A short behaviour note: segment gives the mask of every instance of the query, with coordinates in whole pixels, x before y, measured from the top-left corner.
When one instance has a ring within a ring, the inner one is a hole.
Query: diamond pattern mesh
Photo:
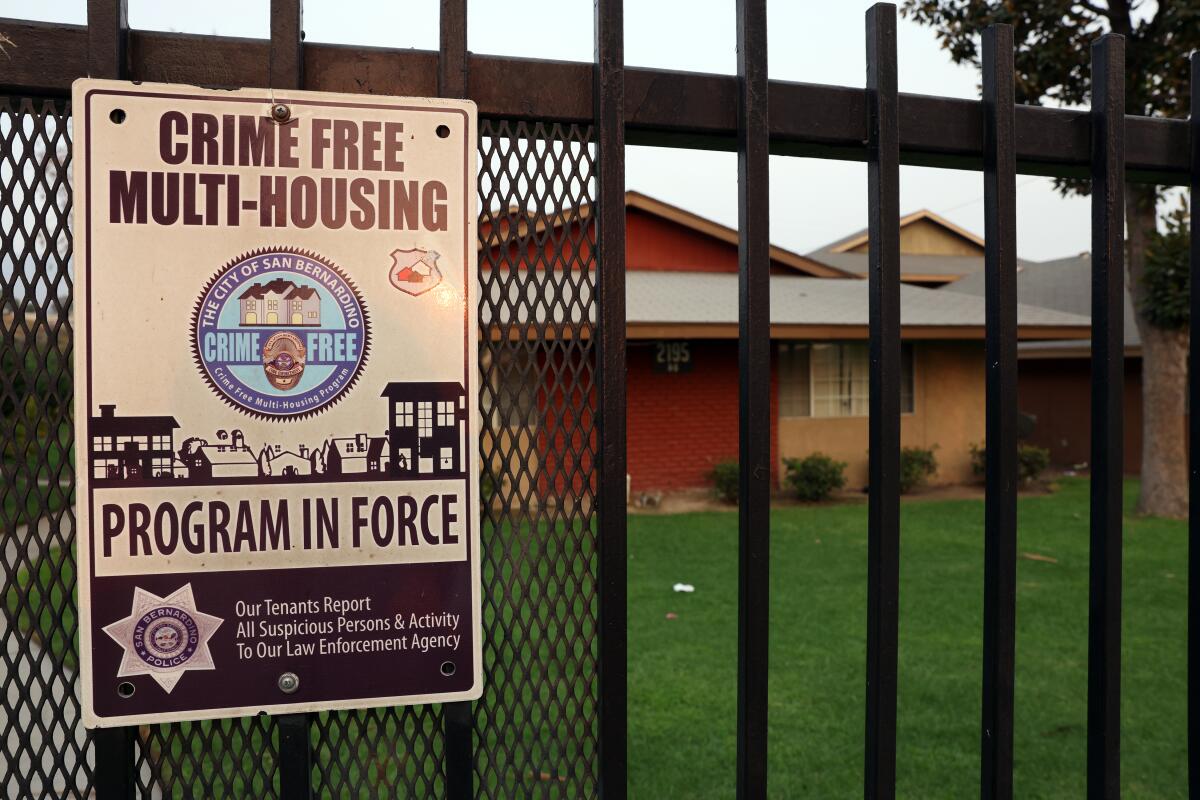
[[[148,726],[139,729],[136,757],[136,778],[138,795],[143,798],[251,798],[278,797],[278,784],[275,767],[278,761],[278,732],[267,716],[247,718]]]
[[[442,765],[442,726],[440,706],[407,706],[320,714],[313,728],[313,786],[317,797],[342,798],[432,798],[444,796]]]
[[[92,780],[91,748],[80,722],[80,706],[75,679],[77,660],[74,602],[75,563],[71,547],[74,536],[72,449],[71,325],[69,316],[71,280],[69,107],[62,102],[0,97],[0,428],[0,520],[3,526],[0,560],[3,612],[0,628],[0,794],[5,797],[86,797]]]
[[[482,529],[485,691],[474,709],[475,793],[487,797],[575,797],[596,795],[598,743],[594,492],[595,423],[593,230],[588,222],[594,152],[588,127],[483,120],[480,125],[482,450],[485,505]],[[70,108],[64,102],[0,96],[0,414],[3,542],[0,546],[0,640],[0,797],[87,798],[93,792],[93,750],[80,722],[77,671],[72,448],[70,165]],[[445,793],[443,722],[439,705],[318,714],[312,724],[312,785],[318,797],[439,797]],[[136,738],[136,782],[140,798],[277,797],[278,732],[268,717],[253,718],[142,727]]]
[[[594,316],[593,228],[588,222],[594,152],[590,128],[489,120],[481,124],[481,285],[482,452],[485,519],[482,528],[483,605],[485,689],[475,709],[476,788],[481,797],[576,797],[596,795],[598,742],[594,493],[595,420],[594,349],[589,333]]]

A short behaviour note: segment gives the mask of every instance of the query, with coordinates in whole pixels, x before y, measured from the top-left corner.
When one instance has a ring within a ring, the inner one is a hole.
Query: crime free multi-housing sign
[[[476,698],[480,692],[479,554],[475,110],[471,102],[259,90],[213,91],[184,86],[80,80],[74,87],[76,461],[81,665],[85,724],[99,726]]]

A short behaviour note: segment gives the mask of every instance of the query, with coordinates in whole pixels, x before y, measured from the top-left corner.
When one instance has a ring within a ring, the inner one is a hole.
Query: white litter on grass
[[[695,591],[695,587],[691,584],[679,583],[675,583],[672,589],[676,592],[691,593]]]

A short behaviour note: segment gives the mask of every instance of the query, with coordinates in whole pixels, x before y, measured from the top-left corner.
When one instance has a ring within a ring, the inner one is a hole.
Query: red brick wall
[[[627,410],[627,461],[633,492],[710,486],[707,474],[717,462],[727,459],[736,460],[738,451],[738,358],[736,341],[712,341],[694,340],[689,343],[693,365],[691,373],[656,373],[653,368],[655,349],[652,342],[630,342],[628,353]],[[773,482],[778,476],[778,398],[776,373],[772,368],[771,393],[771,465]]]

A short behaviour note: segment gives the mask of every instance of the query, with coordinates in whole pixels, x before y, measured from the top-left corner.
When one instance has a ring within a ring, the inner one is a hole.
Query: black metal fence
[[[870,212],[870,467],[865,796],[891,797],[895,789],[899,526],[899,164],[982,169],[986,196],[987,473],[981,795],[1012,796],[1016,533],[1016,173],[1090,177],[1093,183],[1093,457],[1087,787],[1092,798],[1119,794],[1123,221],[1124,181],[1190,184],[1194,197],[1200,177],[1200,122],[1123,116],[1123,39],[1107,35],[1094,46],[1091,112],[1014,106],[1013,34],[1005,25],[986,31],[981,102],[897,94],[895,8],[881,3],[867,12],[867,89],[767,81],[765,0],[737,0],[737,78],[623,68],[622,0],[597,0],[594,65],[470,55],[466,48],[466,0],[442,0],[440,53],[303,44],[300,0],[272,0],[269,42],[128,31],[123,0],[88,0],[88,27],[0,20],[0,31],[14,43],[0,67],[0,297],[3,301],[0,444],[3,449],[0,654],[0,793],[7,797],[494,797],[627,795],[626,662],[624,143],[738,150],[740,301],[740,502],[737,785],[740,798],[766,796],[770,426],[768,154],[867,160]],[[471,97],[480,107],[481,272],[483,460],[496,493],[482,527],[485,693],[478,703],[219,721],[86,733],[80,726],[76,679],[71,439],[70,82],[82,75],[218,85]],[[1200,794],[1200,591],[1189,598],[1189,761],[1192,793]],[[505,254],[532,244],[545,255],[538,269],[516,269]],[[1200,107],[1200,59],[1193,59],[1192,108]],[[524,393],[535,373],[547,396],[533,403]],[[1200,547],[1192,547],[1189,581],[1200,582]],[[1200,510],[1200,471],[1192,469],[1192,508]],[[1192,448],[1200,450],[1200,417],[1191,415]],[[1200,393],[1200,362],[1192,362],[1192,397]],[[533,427],[553,443],[547,448],[522,431]],[[1192,238],[1192,270],[1200,269],[1200,245]],[[1200,325],[1200,293],[1194,293],[1192,321]]]

